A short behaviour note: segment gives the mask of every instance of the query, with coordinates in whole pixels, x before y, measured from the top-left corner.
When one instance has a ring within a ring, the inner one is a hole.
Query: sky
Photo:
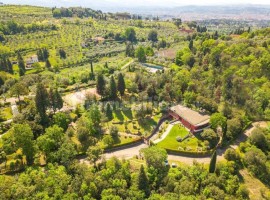
[[[56,6],[73,6],[96,7],[100,7],[98,8],[107,7],[119,7],[117,6],[125,7],[148,6],[159,6],[170,7],[190,5],[221,5],[244,4],[265,4],[270,5],[270,0],[0,0],[1,1],[6,4],[28,4],[33,5]]]

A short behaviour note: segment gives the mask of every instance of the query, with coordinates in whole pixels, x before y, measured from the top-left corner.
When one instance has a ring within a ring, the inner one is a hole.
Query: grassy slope
[[[243,170],[241,170],[240,173],[243,177],[245,184],[247,187],[250,193],[250,195],[249,195],[251,200],[259,200],[264,199],[262,195],[263,194],[267,194],[267,192],[270,196],[270,189],[265,186],[261,181],[249,174],[249,172],[245,169]]]

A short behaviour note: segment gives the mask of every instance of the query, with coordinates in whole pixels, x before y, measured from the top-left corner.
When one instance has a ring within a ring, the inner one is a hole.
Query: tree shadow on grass
[[[127,109],[129,110],[124,110],[122,111],[125,116],[129,119],[132,120],[133,119],[133,115],[131,109]]]
[[[124,117],[121,111],[117,110],[118,111],[114,111],[115,115],[116,118],[120,121],[124,121]]]
[[[140,127],[141,127],[146,131],[150,131],[153,129],[151,128],[157,125],[157,122],[152,119],[153,118],[148,117],[147,118],[138,120],[138,123]]]
[[[120,137],[118,136],[114,137],[113,138],[114,140],[114,144],[120,144],[121,142]]]

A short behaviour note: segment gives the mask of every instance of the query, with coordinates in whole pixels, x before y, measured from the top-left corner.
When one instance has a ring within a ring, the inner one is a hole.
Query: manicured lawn
[[[188,133],[188,131],[184,128],[179,125],[174,125],[167,137],[164,140],[157,144],[160,147],[175,150],[180,150],[179,148],[180,146],[183,150],[187,150],[187,148],[191,151],[196,151],[197,149],[197,147],[202,147],[204,146],[203,142],[195,137],[190,137],[181,142],[177,142],[176,138],[179,136],[179,137],[184,138]]]

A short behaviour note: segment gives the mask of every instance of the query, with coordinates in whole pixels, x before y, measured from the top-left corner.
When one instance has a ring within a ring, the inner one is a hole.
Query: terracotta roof
[[[190,109],[181,105],[176,105],[178,106],[171,107],[170,110],[172,111],[188,122],[192,125],[196,126],[203,125],[210,122],[210,116],[208,115],[202,114],[193,110]]]

